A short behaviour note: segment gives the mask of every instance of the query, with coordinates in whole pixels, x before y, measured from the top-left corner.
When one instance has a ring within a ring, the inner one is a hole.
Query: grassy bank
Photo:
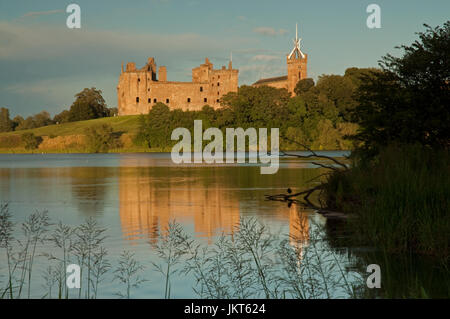
[[[399,253],[409,252],[436,256],[442,261],[448,263],[450,252],[450,181],[449,177],[450,169],[450,159],[447,151],[434,151],[418,146],[396,147],[391,146],[382,151],[377,160],[370,163],[361,162],[355,163],[349,171],[332,173],[325,186],[324,196],[329,208],[343,212],[354,218],[349,218],[348,225],[352,235],[351,239],[356,244],[380,248],[388,252]]]
[[[132,140],[134,135],[139,131],[139,115],[129,115],[131,116],[110,117],[52,125],[31,129],[0,133],[0,153],[89,153],[90,151],[85,140],[86,129],[105,124],[111,126],[115,134],[120,138],[122,147],[108,150],[111,152],[151,152],[166,151],[165,149],[159,148],[154,148],[150,149],[146,147],[135,145]],[[21,138],[22,134],[31,133],[44,139],[38,149],[27,150]]]

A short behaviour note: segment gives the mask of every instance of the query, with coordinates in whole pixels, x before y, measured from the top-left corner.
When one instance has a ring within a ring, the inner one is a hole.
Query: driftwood
[[[295,193],[294,194],[290,188],[287,189],[287,193],[271,195],[265,195],[267,200],[276,201],[287,202],[290,207],[294,203],[298,204],[304,207],[314,209],[318,213],[328,218],[339,219],[348,218],[344,213],[332,211],[317,206],[309,200],[309,196],[316,191],[322,191],[325,185],[321,184],[306,190]],[[316,162],[310,162],[314,165],[334,171],[339,171],[343,170],[346,171],[349,169],[347,165],[330,156],[320,155],[306,146],[298,142],[282,136],[280,137],[292,143],[295,143],[311,153],[307,155],[294,154],[280,151],[280,156],[288,156],[300,158],[321,158],[329,160],[340,167],[337,167]],[[312,179],[313,180],[322,176],[329,174],[328,172],[324,174],[321,174]],[[302,200],[297,198],[302,195]]]

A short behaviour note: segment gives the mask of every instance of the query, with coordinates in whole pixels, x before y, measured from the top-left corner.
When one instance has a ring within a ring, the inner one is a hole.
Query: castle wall
[[[280,81],[266,82],[259,84],[254,84],[253,86],[257,87],[264,86],[264,85],[280,89],[285,88],[283,89],[288,89],[288,81],[286,80],[284,81]]]
[[[206,59],[205,64],[192,70],[192,82],[181,82],[167,81],[167,71],[165,67],[160,67],[158,77],[160,78],[156,80],[156,65],[151,57],[148,64],[140,70],[136,70],[135,65],[131,63],[127,63],[127,70],[120,75],[117,89],[118,93],[118,103],[119,115],[146,114],[156,103],[161,102],[167,105],[172,109],[193,110],[200,110],[204,105],[208,105],[214,108],[220,107],[220,98],[229,92],[237,92],[238,86],[238,70],[232,68],[230,63],[229,69],[222,67],[222,69],[214,70],[212,64]]]

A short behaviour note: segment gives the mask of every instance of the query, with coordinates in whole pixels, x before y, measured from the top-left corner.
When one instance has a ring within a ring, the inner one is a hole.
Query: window
[[[187,98],[187,102],[190,103],[191,101],[191,99],[189,98]]]
[[[139,103],[139,97],[136,97],[136,103]]]
[[[203,92],[203,87],[200,87],[200,92]]]
[[[138,78],[138,82],[140,82],[140,78]]]
[[[207,98],[204,98],[204,102],[206,103],[207,102]]]
[[[166,99],[166,103],[169,103],[169,99]]]
[[[218,75],[218,79],[220,79],[220,75]]]
[[[151,103],[151,98],[148,98],[148,103]]]
[[[148,88],[148,92],[150,92],[150,88]]]
[[[215,100],[218,102],[216,103],[219,103],[219,99]]]
[[[220,92],[218,90],[217,94],[220,95]]]
[[[157,103],[157,99],[155,97],[154,102],[155,103]]]
[[[220,83],[218,81],[217,86],[220,86]]]
[[[214,83],[212,83],[212,88],[214,85]]]

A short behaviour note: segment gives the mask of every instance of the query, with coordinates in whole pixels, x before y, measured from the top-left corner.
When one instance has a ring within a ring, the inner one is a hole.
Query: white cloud
[[[59,13],[63,13],[65,11],[61,10],[50,10],[46,11],[43,11],[29,12],[23,15],[22,18],[36,16],[46,15],[50,15]]]
[[[270,55],[258,54],[260,55],[256,55],[251,58],[252,61],[267,61],[278,60],[282,58],[282,57],[274,55]]]
[[[268,36],[274,36],[283,35],[287,33],[288,31],[284,29],[279,29],[277,30],[271,27],[258,27],[253,29],[253,32],[263,35]]]

